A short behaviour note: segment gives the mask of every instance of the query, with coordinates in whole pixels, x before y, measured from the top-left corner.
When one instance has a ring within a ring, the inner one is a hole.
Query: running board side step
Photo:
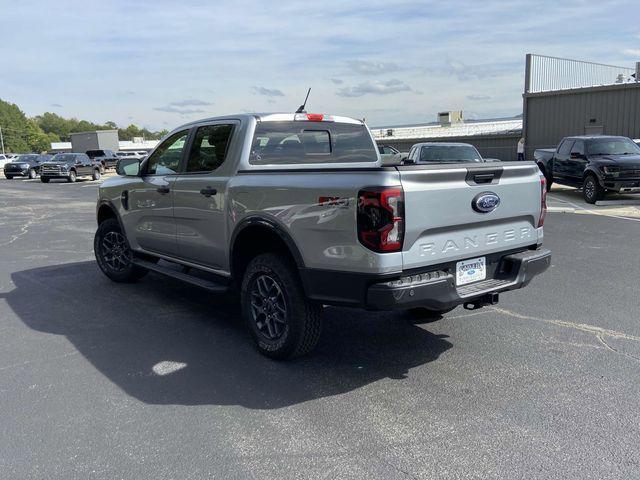
[[[229,291],[229,287],[227,285],[204,279],[167,267],[143,260],[138,258],[133,258],[132,263],[137,266],[159,274],[167,276],[181,281],[207,290],[216,293],[225,293]]]

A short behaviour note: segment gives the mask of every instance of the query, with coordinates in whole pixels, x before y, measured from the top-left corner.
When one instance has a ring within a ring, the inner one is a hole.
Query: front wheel
[[[12,180],[14,177],[10,175],[5,175],[5,178],[8,180]]]
[[[322,321],[322,306],[306,298],[294,265],[280,256],[270,253],[256,256],[250,263],[243,277],[241,289],[241,302],[243,315],[250,333],[259,352],[271,358],[283,359],[301,356],[310,352],[316,345],[320,337]]]
[[[49,183],[50,179],[50,178],[40,176],[42,177],[40,179],[42,183]]]
[[[112,280],[116,282],[133,282],[138,280],[147,274],[148,270],[142,268],[137,266],[132,263],[132,254],[125,236],[121,229],[117,219],[111,218],[104,221],[99,225],[94,238],[94,251],[97,262],[103,273]]]
[[[72,183],[76,182],[77,177],[75,171],[70,171],[67,177],[67,181],[70,183]]]
[[[595,175],[590,174],[585,177],[583,184],[583,196],[585,201],[590,204],[594,204],[598,201],[604,199],[604,191]]]
[[[94,169],[92,175],[92,180],[96,181],[100,179],[101,177],[101,173],[99,169]]]
[[[33,180],[34,179],[36,178],[37,174],[35,170],[33,168],[29,170],[28,174],[28,178]]]

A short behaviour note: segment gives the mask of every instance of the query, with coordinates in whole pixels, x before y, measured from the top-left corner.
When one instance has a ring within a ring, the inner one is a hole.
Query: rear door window
[[[288,122],[261,122],[256,126],[250,158],[250,163],[256,165],[298,164],[319,163],[341,163],[376,162],[378,158],[377,150],[366,127],[361,124],[357,124],[322,122]]]
[[[227,154],[229,142],[233,131],[233,125],[229,124],[213,125],[198,127],[189,154],[186,170],[187,173],[202,172],[210,172],[215,170],[221,166],[224,162]]]

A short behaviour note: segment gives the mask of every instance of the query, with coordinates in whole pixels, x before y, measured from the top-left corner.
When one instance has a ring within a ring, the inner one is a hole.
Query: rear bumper
[[[521,288],[525,286],[537,275],[543,272],[550,266],[551,258],[551,251],[547,249],[534,250],[503,256],[495,271],[494,278],[456,288],[454,274],[442,271],[435,275],[430,275],[426,278],[422,275],[416,275],[402,279],[400,285],[396,282],[386,282],[373,285],[367,290],[367,305],[371,308],[382,310],[401,308],[425,307],[436,310],[442,310],[462,304],[472,302],[490,293],[497,293]]]
[[[442,310],[466,303],[470,303],[490,293],[497,293],[521,288],[527,285],[533,278],[546,270],[551,264],[551,251],[547,249],[537,249],[508,254],[487,256],[487,280],[459,287],[455,285],[455,263],[432,267],[427,271],[402,274],[374,276],[325,271],[301,270],[301,274],[306,293],[310,298],[328,304],[364,307],[371,310],[388,310],[424,307],[436,310]]]

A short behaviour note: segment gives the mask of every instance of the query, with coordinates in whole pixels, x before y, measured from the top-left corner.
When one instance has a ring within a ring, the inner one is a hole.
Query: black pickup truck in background
[[[112,150],[106,150],[98,149],[96,150],[87,150],[86,155],[92,160],[102,165],[103,169],[114,168],[118,162],[119,158]]]
[[[554,183],[581,188],[586,202],[591,204],[603,199],[607,192],[630,193],[640,193],[640,147],[629,138],[617,136],[576,136],[564,138],[556,149],[541,149],[535,150],[534,155],[535,160],[547,180],[547,189]]]

